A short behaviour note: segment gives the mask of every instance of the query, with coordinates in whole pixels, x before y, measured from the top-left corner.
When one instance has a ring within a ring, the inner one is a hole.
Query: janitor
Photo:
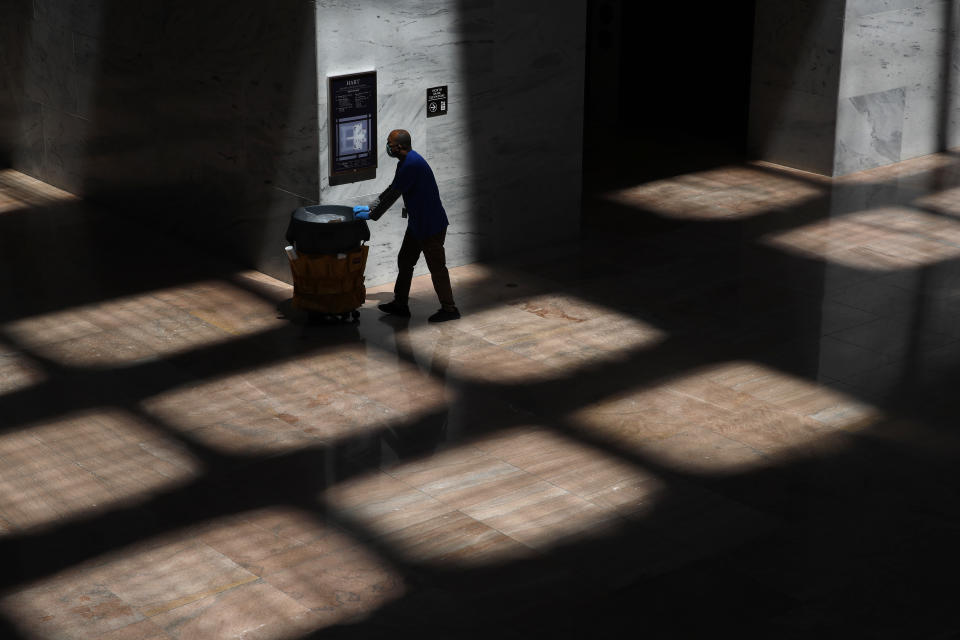
[[[449,275],[445,260],[444,241],[449,222],[440,199],[438,186],[432,170],[424,158],[412,149],[412,140],[408,131],[398,129],[390,132],[387,142],[387,155],[398,160],[394,180],[372,205],[355,207],[354,212],[357,219],[378,220],[397,199],[402,196],[408,224],[398,256],[398,274],[395,284],[393,301],[377,306],[384,313],[405,317],[410,317],[408,299],[414,269],[421,253],[424,255],[441,308],[427,319],[431,322],[443,322],[460,318],[460,313],[454,302]]]

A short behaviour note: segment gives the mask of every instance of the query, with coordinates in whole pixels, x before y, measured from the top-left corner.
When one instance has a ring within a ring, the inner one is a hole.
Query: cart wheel
[[[351,315],[354,320],[359,319],[360,315],[360,311],[356,309],[351,312]]]

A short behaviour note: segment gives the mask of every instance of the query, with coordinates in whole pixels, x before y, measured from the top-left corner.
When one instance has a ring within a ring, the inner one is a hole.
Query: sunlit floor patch
[[[683,219],[740,219],[762,214],[774,209],[796,206],[824,194],[825,187],[806,180],[801,180],[773,167],[745,166],[727,166],[700,172],[686,174],[608,193],[605,197],[612,202],[653,212],[670,218]]]
[[[919,207],[937,212],[951,217],[956,219],[960,219],[960,187],[954,187],[952,188],[940,190],[923,196],[917,199],[914,204]]]
[[[382,470],[335,485],[322,494],[322,501],[358,530],[389,543],[391,548],[408,562],[444,566],[479,567],[533,556],[561,545],[606,536],[625,524],[624,518],[637,516],[653,507],[665,485],[657,476],[612,454],[546,428],[522,426],[506,430],[419,459],[386,465]]]
[[[0,517],[14,530],[29,529],[90,512],[97,512],[177,486],[197,476],[198,464],[189,453],[158,435],[133,418],[120,411],[99,411],[84,413],[0,435],[0,464],[4,470],[0,478]]]
[[[815,451],[819,441],[830,438],[837,429],[856,431],[874,424],[883,414],[875,408],[833,388],[747,361],[719,364],[673,379],[659,386],[623,392],[577,412],[573,419],[591,434],[653,463],[698,473],[733,473],[770,464],[773,459]]]
[[[444,385],[420,371],[417,366],[379,352],[368,354],[363,344],[352,344],[249,371],[174,389],[143,401],[144,410],[172,427],[218,450],[234,453],[280,452],[328,443],[382,429],[387,425],[409,421],[442,409],[447,405]]]
[[[784,232],[769,235],[763,240],[766,244],[796,254],[857,268],[884,271],[929,265],[960,256],[960,222],[950,218],[903,207],[888,207],[853,213],[820,221]]]
[[[47,379],[47,376],[39,365],[19,352],[0,352],[0,396],[40,383]]]
[[[572,540],[605,535],[620,522],[613,509],[601,507],[491,455],[470,447],[459,447],[418,462],[406,463],[334,486],[322,494],[323,501],[354,527],[386,542],[410,563],[450,566],[475,567],[522,558]]]
[[[665,332],[654,326],[632,317],[568,297],[552,300],[547,296],[522,298],[511,305],[478,312],[462,318],[456,328],[459,336],[451,339],[447,353],[448,371],[459,379],[496,382],[522,382],[541,381],[561,377],[578,368],[616,361],[639,349],[652,348],[667,337]]]
[[[78,197],[74,195],[11,169],[0,169],[0,215],[33,207],[53,204],[66,201],[76,201]]]
[[[161,637],[221,638],[226,637],[254,637],[268,640],[298,637],[336,623],[348,622],[365,615],[404,593],[403,580],[380,560],[343,533],[325,525],[313,515],[278,507],[245,513],[197,525],[173,534],[121,549],[48,578],[44,578],[0,599],[0,611],[28,638],[69,637]]]
[[[484,437],[473,443],[474,447],[577,496],[589,501],[602,509],[628,515],[646,512],[655,504],[661,491],[666,490],[666,483],[654,473],[613,454],[581,441],[572,436],[542,427],[517,427]]]
[[[117,299],[9,322],[1,328],[21,348],[58,362],[75,366],[108,366],[179,353],[226,342],[240,335],[249,335],[281,325],[284,321],[277,319],[274,304],[224,281],[205,281],[130,297]]]
[[[810,379],[793,375],[759,363],[750,361],[730,361],[707,367],[692,373],[670,386],[710,402],[717,402],[721,408],[730,410],[748,402],[747,396],[792,414],[813,420],[827,427],[854,430],[873,423],[884,415],[880,409],[851,395]]]

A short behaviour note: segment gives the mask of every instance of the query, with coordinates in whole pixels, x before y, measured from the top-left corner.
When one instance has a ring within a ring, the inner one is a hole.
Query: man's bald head
[[[389,135],[388,140],[407,152],[412,149],[412,141],[411,136],[408,131],[402,129],[392,130]]]

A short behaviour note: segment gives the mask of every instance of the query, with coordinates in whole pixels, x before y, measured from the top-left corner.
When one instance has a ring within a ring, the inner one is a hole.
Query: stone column
[[[952,0],[848,0],[844,25],[842,67],[840,77],[833,175],[842,175],[932,153],[959,145],[956,122],[958,118],[956,70],[951,67],[957,60],[955,4]]]
[[[960,144],[956,61],[960,58],[956,41],[957,10],[951,0],[784,0],[757,2],[751,99],[750,149],[757,158],[830,176],[839,176],[940,151]]]
[[[791,167],[832,176],[844,19],[845,0],[759,0],[756,4],[750,109],[749,148],[755,157]]]

